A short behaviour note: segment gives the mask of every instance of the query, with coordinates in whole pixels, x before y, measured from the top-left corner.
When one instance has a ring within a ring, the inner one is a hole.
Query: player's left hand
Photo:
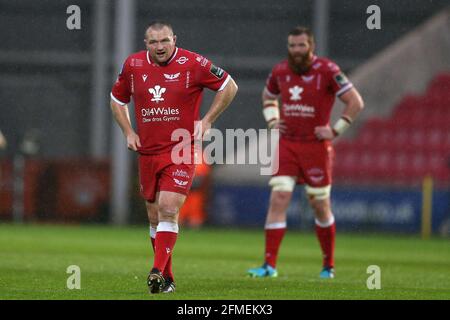
[[[194,129],[194,139],[197,140],[203,140],[204,137],[209,131],[212,126],[212,123],[208,120],[204,118],[199,122],[198,121]]]
[[[334,139],[335,136],[333,131],[331,127],[329,126],[316,126],[314,132],[316,136],[319,140],[330,140]]]

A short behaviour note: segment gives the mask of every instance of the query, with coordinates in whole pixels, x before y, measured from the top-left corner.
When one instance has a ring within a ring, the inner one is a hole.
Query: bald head
[[[168,23],[163,21],[154,21],[149,24],[146,30],[146,35],[149,30],[154,30],[158,31],[163,29],[166,28],[169,30],[173,37],[174,34],[172,26]]]

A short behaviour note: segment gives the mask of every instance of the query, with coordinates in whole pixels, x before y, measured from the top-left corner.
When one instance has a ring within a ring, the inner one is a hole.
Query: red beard
[[[310,68],[312,64],[312,56],[309,51],[306,54],[302,55],[292,56],[289,52],[288,55],[288,62],[290,67],[295,73],[299,74],[303,74],[307,72]],[[301,57],[301,60],[297,58],[297,57]]]

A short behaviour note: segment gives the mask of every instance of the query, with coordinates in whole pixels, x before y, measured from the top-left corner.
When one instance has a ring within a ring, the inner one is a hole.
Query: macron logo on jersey
[[[164,98],[162,98],[162,93],[163,95],[166,91],[166,88],[163,88],[158,85],[157,85],[153,88],[148,89],[148,90],[153,96],[154,97],[150,100],[153,101],[154,101],[158,103],[160,101],[164,101]]]
[[[296,86],[289,88],[289,91],[291,95],[290,100],[295,101],[301,100],[300,94],[305,90],[303,88],[296,85]]]

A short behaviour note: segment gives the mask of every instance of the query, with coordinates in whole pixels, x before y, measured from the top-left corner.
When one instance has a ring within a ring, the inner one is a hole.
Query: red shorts
[[[138,161],[139,165],[139,170],[140,192],[142,197],[149,202],[154,202],[156,199],[156,193],[160,191],[167,191],[179,193],[187,196],[193,181],[195,169],[195,164],[174,164],[171,159],[171,152],[155,155],[139,155]]]
[[[284,139],[280,139],[278,147],[279,153],[279,167],[277,172],[272,176],[290,176],[297,177],[297,184],[306,184],[312,187],[323,187],[332,184],[332,168],[334,156],[334,150],[331,141],[304,142]]]

